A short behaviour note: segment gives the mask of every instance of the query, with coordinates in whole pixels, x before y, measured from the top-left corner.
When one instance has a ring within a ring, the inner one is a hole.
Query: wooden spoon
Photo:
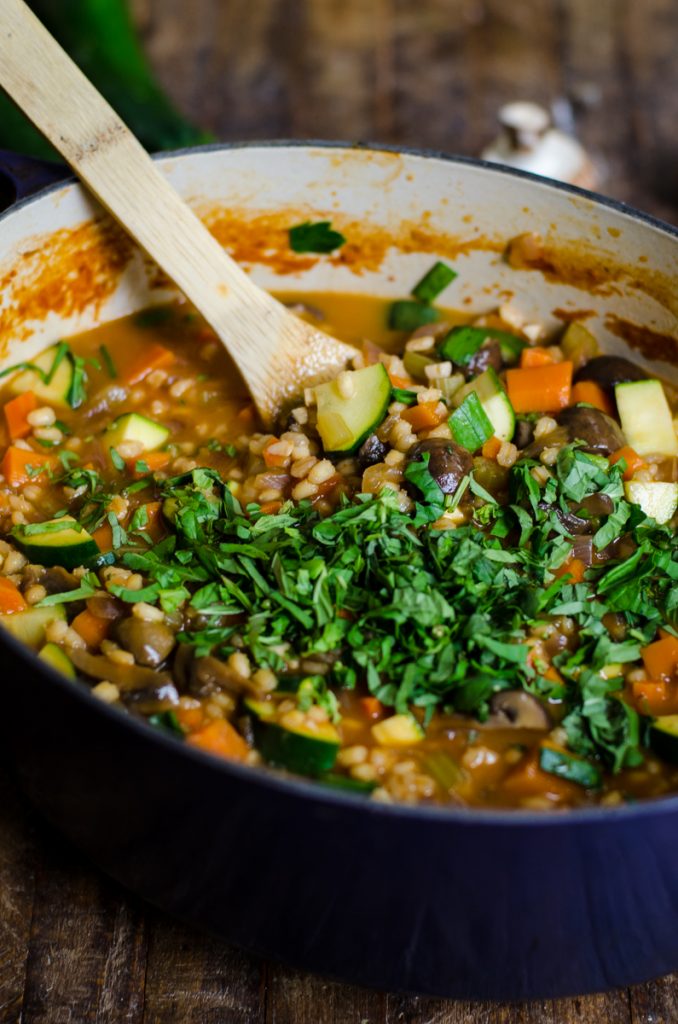
[[[22,0],[0,0],[0,85],[54,146],[102,204],[178,286],[216,332],[242,374],[264,423],[270,425],[284,403],[299,394],[304,386],[328,376],[345,366],[354,350],[294,316],[285,307],[253,283],[244,271],[232,260],[175,191],[131,132]]]

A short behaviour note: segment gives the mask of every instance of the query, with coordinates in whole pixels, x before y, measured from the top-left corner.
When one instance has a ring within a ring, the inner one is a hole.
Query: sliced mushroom
[[[459,368],[464,374],[466,380],[470,380],[492,367],[497,373],[501,370],[503,364],[499,342],[494,338],[488,338],[483,343],[480,348],[476,351],[467,364]]]
[[[561,411],[557,418],[559,425],[566,429],[570,441],[580,440],[585,443],[587,451],[597,454],[609,455],[621,448],[625,443],[624,436],[618,424],[609,416],[600,410],[586,406],[572,406]]]
[[[445,494],[454,494],[463,478],[468,475],[473,467],[473,458],[467,450],[451,441],[441,438],[433,438],[416,443],[407,452],[407,463],[421,462],[426,453],[430,454],[428,468],[431,475]]]
[[[176,644],[176,639],[174,633],[163,621],[147,621],[137,618],[134,614],[118,622],[116,629],[116,638],[123,648],[131,652],[138,664],[152,668],[156,668],[164,662]]]
[[[363,470],[372,465],[382,462],[388,451],[388,446],[382,442],[376,434],[371,434],[358,450],[357,455],[358,466]]]
[[[179,703],[179,694],[174,684],[170,682],[146,689],[129,691],[125,696],[124,700],[127,707],[133,708],[145,715],[156,714],[170,709]]]
[[[262,696],[265,690],[256,684],[252,678],[246,678],[238,674],[225,662],[211,655],[193,659],[190,671],[190,678],[189,689],[195,696],[207,696],[219,690],[225,690],[235,695],[249,693],[255,696]]]
[[[648,379],[648,374],[640,367],[623,357],[607,355],[603,355],[592,358],[576,371],[573,379],[575,383],[582,381],[593,381],[606,391],[611,392],[617,384]]]
[[[113,683],[124,693],[136,690],[157,690],[158,687],[173,684],[172,678],[168,672],[160,672],[144,667],[136,665],[126,665],[115,662],[104,656],[91,654],[81,649],[69,648],[68,653],[75,666],[87,676],[100,680],[107,680]]]
[[[505,690],[494,694],[490,702],[490,715],[484,724],[488,728],[508,728],[545,730],[551,728],[552,722],[546,709],[537,698],[523,690]]]

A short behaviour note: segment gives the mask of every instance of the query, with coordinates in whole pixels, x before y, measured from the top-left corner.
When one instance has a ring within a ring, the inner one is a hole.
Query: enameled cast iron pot
[[[518,998],[583,993],[646,979],[678,968],[678,798],[626,807],[549,814],[445,810],[371,804],[358,797],[209,758],[96,701],[84,686],[64,679],[9,636],[2,635],[2,745],[28,795],[42,813],[110,875],[151,903],[257,953],[372,987],[468,998]],[[554,310],[593,312],[588,322],[608,350],[625,351],[620,335],[634,342],[633,359],[664,358],[659,370],[670,376],[671,340],[678,333],[671,287],[678,277],[678,232],[620,205],[557,184],[469,160],[322,144],[258,144],[200,149],[163,157],[159,163],[181,192],[207,216],[217,234],[265,286],[363,292],[403,297],[436,255],[452,260],[459,273],[448,304],[481,312],[512,295],[522,311],[555,327]],[[78,184],[53,185],[5,212],[0,233],[0,356],[6,365],[61,337],[168,297],[152,268],[122,242]],[[350,240],[337,259],[291,257],[285,242],[287,225],[330,217]],[[528,230],[541,232],[549,250],[540,270],[511,270],[500,255],[507,240]]]

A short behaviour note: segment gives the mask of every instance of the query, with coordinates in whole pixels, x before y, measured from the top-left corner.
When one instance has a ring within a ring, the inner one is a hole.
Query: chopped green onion
[[[71,408],[76,409],[80,407],[87,399],[87,395],[85,387],[87,380],[87,375],[85,367],[85,358],[74,355],[69,351],[67,356],[71,361],[73,368],[73,375],[66,399]]]
[[[118,375],[113,359],[107,347],[103,344],[98,347],[104,364],[111,379],[116,379]]]
[[[457,272],[442,262],[437,261],[412,290],[412,295],[422,303],[431,303],[457,276]]]
[[[393,400],[409,406],[414,405],[417,401],[417,393],[410,390],[393,387],[391,394]]]
[[[111,447],[109,450],[111,459],[115,469],[121,472],[125,470],[126,466],[125,461],[119,453],[115,448]]]
[[[458,444],[472,452],[477,451],[494,433],[493,427],[475,392],[471,392],[464,400],[461,406],[450,416],[448,421],[454,440]]]
[[[453,328],[445,337],[437,349],[442,359],[449,360],[458,365],[467,365],[481,347],[488,336],[486,329],[469,326],[458,326]]]
[[[388,318],[388,325],[390,329],[410,332],[423,325],[435,322],[440,319],[440,313],[435,308],[413,300],[400,300],[393,303],[390,308]]]
[[[590,762],[553,749],[548,747],[542,747],[540,754],[540,766],[543,771],[558,777],[590,789],[600,787],[602,780],[600,770]]]
[[[296,253],[329,253],[344,245],[346,239],[341,233],[332,229],[330,221],[323,221],[312,223],[308,221],[288,229],[290,248]]]
[[[57,345],[52,366],[44,378],[44,384],[50,384],[56,372],[64,358],[70,353],[70,346],[64,341],[59,341]]]

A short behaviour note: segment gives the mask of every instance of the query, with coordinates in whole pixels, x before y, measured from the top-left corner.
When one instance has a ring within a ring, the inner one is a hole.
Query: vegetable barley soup
[[[574,321],[553,337],[509,304],[470,321],[433,303],[455,273],[438,263],[402,302],[335,295],[282,296],[297,312],[357,345],[353,368],[301,395],[272,433],[262,433],[247,395],[213,334],[184,304],[156,308],[58,344],[4,374],[0,606],[2,625],[68,678],[84,680],[97,698],[198,750],[255,766],[267,766],[378,800],[549,810],[650,798],[678,791],[678,559],[676,532],[678,444],[670,389],[625,358],[603,355],[585,323]]]

